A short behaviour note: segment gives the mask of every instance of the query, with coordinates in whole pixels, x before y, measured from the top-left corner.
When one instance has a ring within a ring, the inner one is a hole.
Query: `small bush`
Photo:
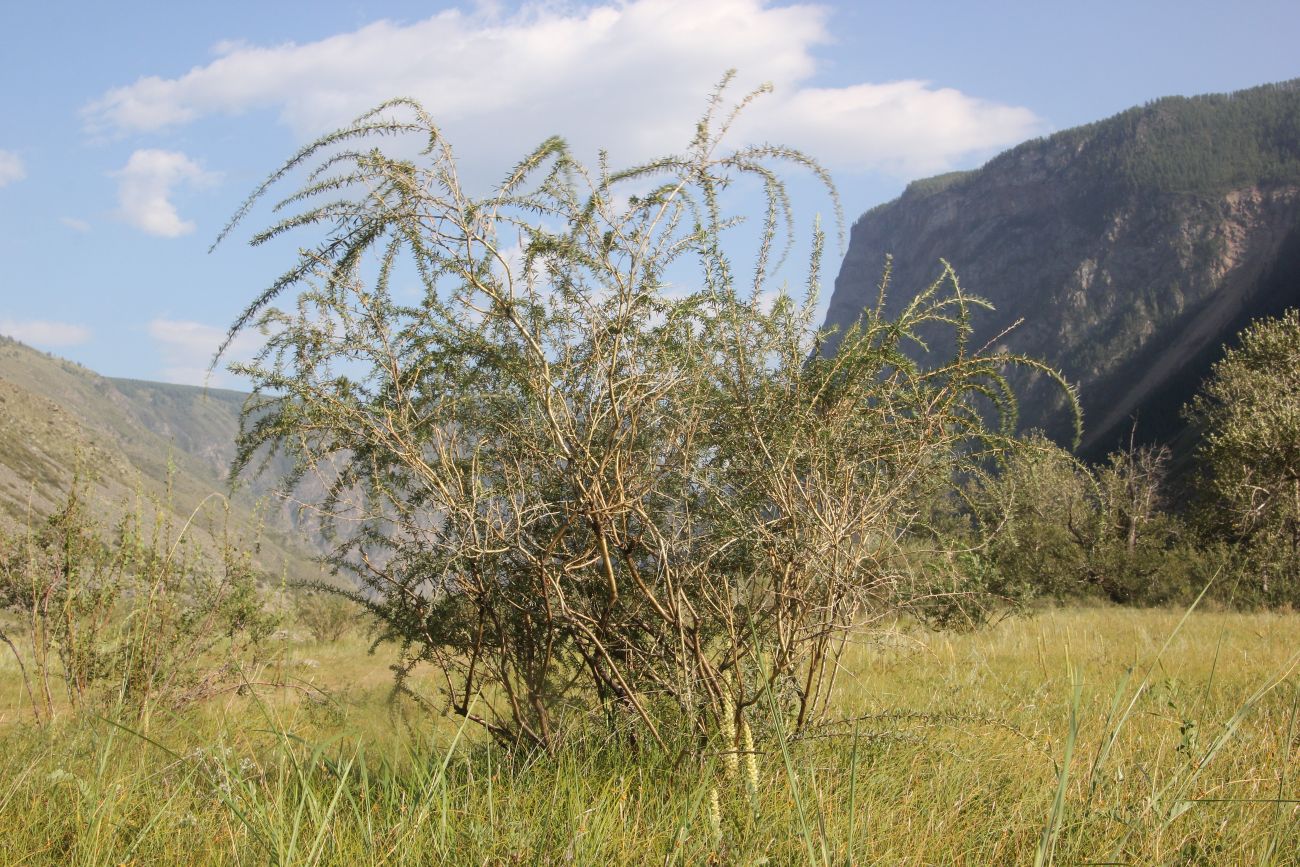
[[[928,624],[936,628],[954,630],[968,630],[983,626],[1001,613],[1019,608],[1032,595],[1023,588],[1011,586],[990,556],[978,551],[969,551],[946,557],[931,555],[920,560],[921,579],[912,609]]]
[[[130,515],[109,531],[91,515],[82,486],[75,482],[62,507],[43,522],[14,531],[0,531],[0,609],[23,624],[24,653],[8,635],[2,637],[21,665],[26,689],[37,721],[49,721],[64,704],[74,711],[112,706],[139,714],[156,705],[176,708],[239,685],[243,668],[257,657],[260,642],[274,627],[274,619],[265,612],[263,595],[250,556],[226,536],[216,552],[198,550],[161,517],[148,524],[139,514]]]
[[[353,601],[341,595],[323,590],[312,589],[302,591],[293,597],[292,606],[297,623],[307,630],[317,643],[334,643],[351,633],[362,621],[363,610]]]

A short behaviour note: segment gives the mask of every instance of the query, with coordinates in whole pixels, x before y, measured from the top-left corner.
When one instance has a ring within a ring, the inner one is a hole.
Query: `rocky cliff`
[[[1137,423],[1141,438],[1172,438],[1179,434],[1178,410],[1216,359],[1223,344],[1249,320],[1300,302],[1300,80],[1226,95],[1164,99],[1101,122],[1023,144],[976,170],[913,183],[900,198],[868,212],[855,224],[829,307],[826,325],[844,328],[874,299],[885,257],[893,255],[892,305],[899,305],[938,275],[940,257],[952,263],[966,291],[990,300],[997,309],[980,320],[980,333],[990,337],[1023,320],[1004,340],[1007,348],[1046,359],[1079,385],[1085,412],[1084,453],[1105,453]],[[1066,430],[1063,404],[1043,384],[1023,383],[1023,422],[1061,436]]]

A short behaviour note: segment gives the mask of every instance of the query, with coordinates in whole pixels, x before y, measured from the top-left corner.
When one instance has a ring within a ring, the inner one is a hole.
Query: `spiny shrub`
[[[292,214],[254,237],[254,244],[306,227],[324,235],[246,309],[230,333],[257,323],[270,337],[257,361],[235,367],[255,383],[241,440],[241,466],[268,445],[297,459],[288,487],[314,476],[328,492],[317,505],[336,544],[332,562],[364,585],[355,598],[375,613],[402,651],[401,678],[420,664],[436,666],[444,692],[437,705],[481,724],[503,742],[556,746],[567,710],[588,715],[593,706],[629,736],[666,743],[665,724],[743,739],[744,718],[774,697],[795,727],[824,712],[845,636],[903,599],[898,549],[934,492],[1014,449],[1015,399],[1001,372],[1017,363],[1054,374],[1035,361],[972,347],[973,315],[987,305],[965,293],[948,267],[895,318],[885,316],[886,275],[877,302],[829,353],[815,324],[824,235],[816,224],[808,232],[812,254],[799,298],[776,279],[797,226],[782,167],[803,169],[833,186],[813,159],[778,145],[723,147],[728,127],[753,96],[729,108],[720,87],[685,151],[623,170],[584,166],[559,137],[542,142],[483,199],[465,193],[451,148],[422,107],[407,99],[386,103],[303,149],[258,189],[237,220],[273,185],[302,168],[303,182],[278,204]],[[727,250],[742,219],[724,210],[731,188],[748,180],[763,198],[752,268],[742,277]],[[915,359],[921,332],[938,326],[954,334],[952,354]],[[271,303],[291,290],[294,302],[281,310]]]

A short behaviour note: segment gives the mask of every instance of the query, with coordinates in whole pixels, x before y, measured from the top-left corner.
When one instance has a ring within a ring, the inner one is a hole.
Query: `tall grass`
[[[147,733],[101,716],[70,717],[43,729],[30,726],[13,659],[0,663],[0,864],[739,864],[958,863],[1297,864],[1300,830],[1294,767],[1300,750],[1294,651],[1300,615],[1198,612],[1183,618],[1180,612],[1093,609],[1053,611],[964,635],[930,633],[906,623],[862,639],[852,650],[833,702],[840,722],[794,736],[781,730],[775,713],[756,732],[756,788],[685,743],[633,752],[594,731],[557,756],[505,750],[452,723],[390,704],[384,658],[366,656],[360,638],[333,645],[286,640],[283,667],[333,695],[326,703],[295,690],[234,695],[154,721]]]

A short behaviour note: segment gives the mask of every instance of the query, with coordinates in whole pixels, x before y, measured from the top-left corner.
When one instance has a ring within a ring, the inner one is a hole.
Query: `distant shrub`
[[[1088,544],[1096,521],[1096,492],[1091,474],[1072,455],[1044,438],[1035,436],[1028,439],[1026,449],[1006,462],[997,474],[982,480],[972,493],[977,517],[990,539],[987,555],[1007,583],[1020,589],[1020,596],[1041,596],[1063,599],[1088,592],[1087,579]]]
[[[936,628],[963,631],[980,627],[997,617],[1022,606],[1032,595],[1023,588],[1010,586],[992,558],[980,551],[967,551],[949,556],[931,555],[919,558],[915,567],[919,578],[910,607],[923,621]]]
[[[304,589],[294,594],[292,604],[294,615],[299,625],[306,629],[317,643],[332,643],[338,641],[361,625],[363,620],[368,620],[363,609],[355,602],[340,594],[321,589]]]
[[[1045,439],[1032,436],[1029,448],[1012,456],[1004,468],[976,493],[977,514],[991,536],[986,555],[997,570],[1010,598],[1047,597],[1062,600],[1099,596],[1113,602],[1151,605],[1186,602],[1195,597],[1214,574],[1205,575],[1204,563],[1219,561],[1217,552],[1204,548],[1187,524],[1170,510],[1166,492],[1167,451],[1157,447],[1135,447],[1112,454],[1102,466],[1090,466]]]
[[[136,513],[109,530],[91,516],[82,486],[75,482],[63,505],[44,521],[15,531],[0,531],[0,609],[23,624],[24,653],[10,636],[0,635],[18,659],[36,720],[49,721],[64,703],[75,712],[95,707],[144,713],[154,706],[177,708],[239,685],[244,666],[256,658],[259,643],[273,628],[249,557],[227,536],[216,553],[201,551],[186,543],[184,528],[177,530],[161,517],[150,524]]]

